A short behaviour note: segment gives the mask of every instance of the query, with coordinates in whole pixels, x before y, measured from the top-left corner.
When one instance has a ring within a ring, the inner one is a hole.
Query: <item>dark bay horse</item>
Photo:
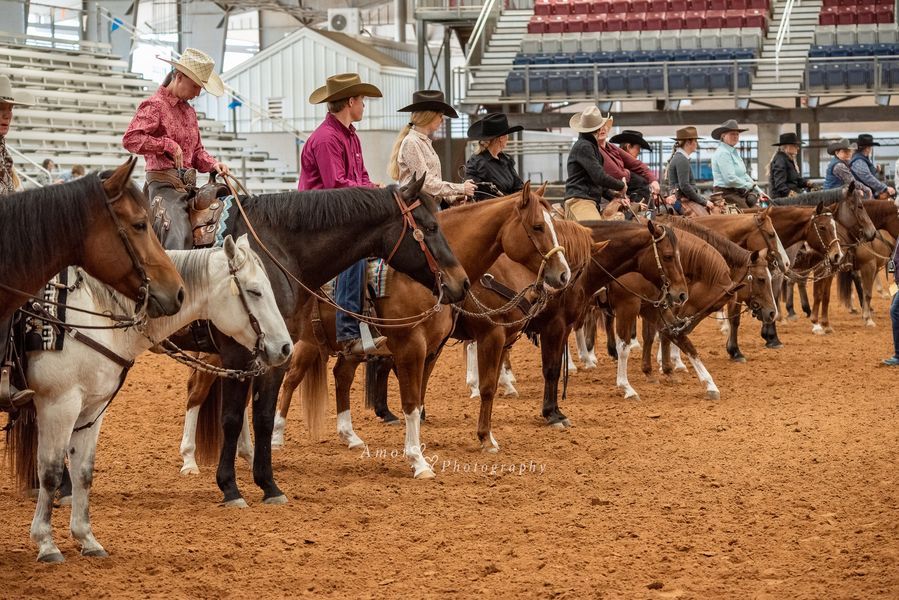
[[[429,290],[441,293],[441,302],[450,303],[460,300],[469,287],[467,276],[454,255],[436,221],[434,201],[420,193],[424,177],[403,188],[370,189],[356,188],[271,194],[247,198],[244,203],[248,218],[255,231],[286,271],[301,280],[306,287],[316,290],[358,260],[370,256],[389,258],[392,266]],[[286,369],[279,367],[252,381],[252,405],[254,436],[253,470],[254,481],[263,491],[263,503],[283,504],[288,500],[275,483],[271,463],[271,441],[276,399]],[[223,443],[216,478],[227,506],[246,506],[235,480],[235,457],[251,383],[228,379],[221,381]],[[293,278],[289,278],[254,241],[253,247],[264,263],[281,310],[293,338],[299,338],[303,308],[311,296]],[[235,342],[216,336],[222,364],[229,368],[245,368],[250,358],[249,352]],[[248,223],[241,218],[235,221],[229,232],[236,236],[248,232]],[[191,385],[205,387],[197,382],[207,376],[194,373]],[[431,295],[428,309],[435,304]]]
[[[137,159],[131,157],[126,163],[102,177],[92,174],[71,182],[13,194],[0,198],[0,284],[33,295],[66,266],[77,265],[132,300],[143,300],[143,294],[147,294],[147,313],[153,318],[177,313],[183,299],[183,281],[150,228],[146,198],[130,180]],[[24,295],[0,288],[0,321],[7,319],[26,301]]]

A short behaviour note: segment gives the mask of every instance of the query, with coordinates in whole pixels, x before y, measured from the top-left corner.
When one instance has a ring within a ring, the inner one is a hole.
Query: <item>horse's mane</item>
[[[897,214],[897,206],[890,200],[865,199],[863,203],[864,208],[873,222],[876,218],[880,222],[882,222],[892,215],[889,214],[892,213]]]
[[[771,199],[771,204],[778,206],[798,206],[817,205],[820,201],[827,205],[833,204],[842,200],[846,196],[846,191],[845,187],[840,187],[827,190],[799,194],[793,197],[777,198]]]
[[[0,197],[0,222],[4,226],[0,238],[0,282],[15,286],[15,281],[27,278],[35,265],[53,262],[61,248],[81,246],[86,235],[92,199],[101,205],[106,196],[99,177],[92,174],[71,182],[34,189]]]
[[[346,188],[323,190],[297,191],[259,195],[244,199],[243,203],[251,220],[263,222],[285,228],[293,232],[320,231],[339,226],[358,219],[362,216],[376,219],[387,218],[397,210],[393,195],[396,186],[390,186],[386,189],[376,188]]]
[[[706,242],[719,252],[728,264],[739,266],[748,264],[751,253],[725,237],[711,229],[681,216],[668,216],[658,219],[664,223],[669,224],[673,227],[690,233]]]
[[[685,230],[679,239],[678,247],[684,272],[690,275],[689,280],[694,281],[703,281],[712,282],[723,278],[730,282],[730,272],[722,255],[711,245],[704,240]]]
[[[565,250],[565,256],[572,271],[579,270],[586,266],[591,257],[593,238],[590,229],[571,221],[555,220],[553,224],[561,245]]]

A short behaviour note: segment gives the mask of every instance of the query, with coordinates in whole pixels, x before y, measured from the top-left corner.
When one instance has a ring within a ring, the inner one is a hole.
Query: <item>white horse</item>
[[[73,490],[70,527],[73,537],[82,545],[82,555],[102,557],[108,554],[93,536],[89,514],[89,495],[92,479],[96,446],[105,408],[117,392],[127,372],[123,365],[67,335],[64,349],[58,352],[44,351],[32,353],[28,370],[28,384],[36,393],[34,400],[38,427],[37,468],[40,486],[30,537],[39,546],[38,561],[59,563],[65,559],[54,542],[51,521],[54,495],[61,482],[66,456],[69,461]],[[83,334],[100,343],[127,363],[194,320],[208,319],[223,333],[230,336],[249,349],[256,347],[259,340],[248,313],[254,315],[261,331],[260,360],[266,365],[279,365],[287,360],[292,349],[291,338],[278,308],[264,267],[243,235],[236,243],[228,236],[223,248],[168,252],[185,282],[186,298],[180,311],[175,316],[150,320],[143,332],[133,330],[83,330]],[[115,292],[82,273],[82,284],[69,293],[67,305],[98,312],[107,311],[121,314],[128,304]],[[19,482],[26,482],[33,476],[33,444],[22,443],[15,447]],[[70,311],[69,316],[80,325],[105,326],[110,322],[104,318]],[[30,472],[23,467],[30,462]]]

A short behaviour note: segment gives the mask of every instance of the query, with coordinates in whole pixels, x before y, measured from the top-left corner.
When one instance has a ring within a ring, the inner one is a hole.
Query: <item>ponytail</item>
[[[401,176],[399,162],[399,153],[403,141],[410,132],[414,126],[422,127],[432,122],[437,116],[443,115],[443,112],[427,111],[411,112],[410,120],[400,131],[393,145],[388,164],[387,174],[393,180],[399,182]]]

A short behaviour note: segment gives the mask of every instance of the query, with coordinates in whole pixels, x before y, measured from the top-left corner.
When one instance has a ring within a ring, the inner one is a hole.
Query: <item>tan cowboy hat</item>
[[[351,97],[360,96],[380,98],[383,93],[374,85],[362,82],[360,76],[354,73],[345,73],[326,78],[326,85],[315,90],[309,97],[309,103],[318,104],[326,102],[331,102]]]
[[[172,65],[176,69],[187,76],[198,85],[202,87],[209,93],[215,96],[222,96],[224,92],[224,85],[221,79],[214,71],[214,60],[204,52],[193,48],[187,48],[176,62],[160,57],[156,57]]]
[[[714,129],[711,133],[712,138],[719,140],[723,134],[731,131],[742,132],[748,131],[748,129],[740,128],[735,119],[731,119],[726,121],[720,126]]]
[[[13,89],[10,78],[5,75],[0,75],[0,104],[22,105],[25,106],[35,104],[35,98],[31,93],[24,91],[17,91]]]
[[[605,115],[595,106],[591,106],[581,112],[574,114],[570,119],[569,126],[576,131],[580,133],[589,133],[597,130],[607,124],[612,125],[613,121],[611,114]]]
[[[697,127],[689,126],[676,130],[676,136],[672,139],[675,141],[680,141],[699,140],[698,132],[696,128]]]

